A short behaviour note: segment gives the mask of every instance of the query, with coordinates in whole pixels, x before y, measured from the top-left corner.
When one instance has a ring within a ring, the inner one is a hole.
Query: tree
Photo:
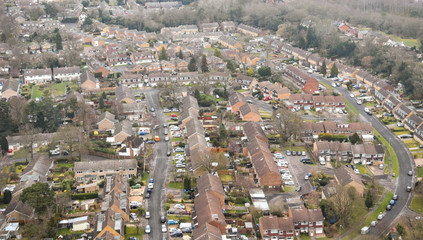
[[[203,55],[202,58],[202,62],[201,69],[203,73],[205,72],[209,72],[209,69],[207,63],[207,59],[205,55]]]
[[[327,68],[326,70],[327,66],[326,68],[326,63],[327,62],[323,61],[322,66],[320,68],[320,73],[325,77],[327,73]]]
[[[338,220],[339,218],[339,223],[344,226],[348,226],[349,221],[351,217],[352,209],[352,201],[347,191],[344,187],[340,186],[336,186],[336,193],[332,198],[333,203],[334,205],[334,209],[337,215]]]
[[[372,193],[370,190],[370,188],[366,195],[365,202],[366,207],[369,209],[373,207],[374,203],[374,201]]]
[[[54,42],[56,45],[56,49],[59,50],[63,50],[62,39],[62,38],[59,32],[58,32],[54,34],[53,37]]]
[[[8,152],[9,146],[8,142],[5,136],[1,136],[0,139],[0,147],[2,155],[4,155]]]
[[[197,67],[196,60],[194,57],[191,57],[188,67],[188,69],[190,72],[194,72],[197,71]]]
[[[68,124],[58,130],[55,137],[57,142],[58,141],[63,142],[66,147],[66,149],[68,149],[70,156],[73,157],[73,153],[75,149],[75,145],[80,141],[79,135],[82,134],[80,128],[73,126]]]
[[[234,61],[229,60],[226,65],[226,66],[232,73],[236,71],[236,68],[233,62]]]
[[[104,109],[104,99],[106,99],[106,95],[105,92],[103,92],[100,98],[99,103],[99,107],[101,110]]]
[[[22,193],[19,198],[21,201],[28,204],[35,209],[35,212],[39,215],[41,215],[47,212],[50,207],[53,206],[54,202],[53,199],[54,195],[54,191],[50,189],[49,185],[46,183],[41,183],[37,182],[31,186],[24,189]]]
[[[398,232],[400,235],[400,236],[404,236],[406,235],[406,231],[404,226],[399,223],[398,223],[395,228],[396,228]]]
[[[263,66],[265,67],[260,67],[258,70],[259,75],[262,77],[272,76],[271,75],[271,68],[267,66]]]
[[[350,139],[349,139],[352,145],[353,143],[353,145],[360,142],[361,141],[360,136],[356,133],[354,133],[351,137],[350,135]]]
[[[195,89],[194,93],[194,97],[198,100],[196,101],[199,101],[201,97],[200,93],[198,89]]]
[[[5,204],[9,204],[12,198],[12,194],[10,190],[5,190],[3,196],[2,202]]]
[[[185,177],[184,180],[184,188],[186,191],[191,190],[191,178],[187,177]]]
[[[282,108],[274,112],[273,123],[274,129],[277,134],[279,134],[280,144],[284,145],[290,138],[296,138],[300,133],[302,128],[303,122],[300,116],[286,108]]]
[[[215,48],[214,52],[214,56],[221,58],[222,56],[221,51],[217,48]]]
[[[219,129],[219,142],[221,146],[227,146],[227,138],[228,136],[226,128],[224,124],[222,123],[221,122]]]
[[[25,110],[27,103],[27,102],[24,98],[12,97],[14,98],[9,98],[8,103],[9,101],[9,113],[11,118],[17,126],[21,126],[23,124],[27,121],[27,113],[26,115]]]
[[[183,54],[182,49],[180,49],[178,54],[178,58],[183,59]]]
[[[330,72],[332,78],[333,77],[337,77],[338,75],[338,67],[337,69],[336,64],[333,64],[333,65]]]
[[[34,127],[32,124],[28,123],[20,127],[19,132],[22,137],[23,141],[22,144],[23,142],[24,147],[29,149],[31,158],[32,161],[34,158],[34,150],[33,148],[36,141],[36,140],[40,140],[38,135],[41,131],[41,129],[39,128]]]
[[[160,61],[164,60],[162,61],[167,61],[168,59],[167,53],[165,47],[162,47],[159,55],[159,59]]]
[[[253,75],[254,77],[254,70],[251,66],[247,71],[247,75],[252,77]]]

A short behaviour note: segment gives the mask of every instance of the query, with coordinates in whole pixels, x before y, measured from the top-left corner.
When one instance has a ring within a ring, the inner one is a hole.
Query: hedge
[[[89,199],[98,198],[98,194],[97,192],[95,193],[82,193],[72,194],[71,199],[74,200],[84,200]]]

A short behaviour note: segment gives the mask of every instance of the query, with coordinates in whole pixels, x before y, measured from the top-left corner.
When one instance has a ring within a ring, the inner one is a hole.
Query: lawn
[[[226,174],[222,174],[224,175],[219,175],[221,181],[224,182],[231,182],[232,180],[232,175]]]
[[[173,114],[177,116],[178,116],[181,114],[178,112],[171,112],[167,113],[164,113],[166,116],[171,117],[172,113]]]
[[[291,147],[287,146],[289,147],[284,147],[285,152],[286,150],[290,150],[292,153],[292,151],[301,152],[306,151],[305,147],[301,146],[293,146]]]
[[[23,172],[27,166],[28,165],[17,165],[15,169],[15,173],[17,173],[18,174]]]
[[[417,170],[417,177],[420,177],[418,178],[423,177],[423,167],[418,167]]]
[[[420,145],[416,140],[412,139],[410,140],[406,140],[402,141],[407,145],[408,148],[419,148]]]
[[[328,84],[324,82],[318,82],[327,88],[329,90],[333,90],[334,88]]]
[[[183,189],[184,187],[184,183],[182,182],[169,182],[168,187],[170,188],[179,189]]]
[[[349,101],[346,101],[346,103],[349,109],[350,109],[357,115],[359,115],[359,113],[357,109],[353,106],[352,105]]]
[[[137,234],[137,227],[130,227],[126,226],[125,229],[126,230],[125,233],[125,240],[129,239],[129,237],[135,237],[139,239],[143,239],[142,234],[143,236],[143,231],[142,227],[139,227],[138,232]]]
[[[407,131],[394,131],[394,134],[398,136],[401,135],[407,134],[408,136],[410,133],[410,132],[406,130]]]
[[[356,166],[362,176],[364,174],[371,175],[367,168],[363,165],[359,164],[356,164]]]
[[[364,105],[368,107],[373,107],[377,104],[374,102],[366,102]]]
[[[68,163],[59,163],[57,164],[57,168],[61,168],[64,167],[69,168],[73,168],[74,167],[74,163],[72,162]]]
[[[392,165],[392,173],[396,175],[394,176],[397,177],[399,176],[399,165],[397,156],[391,145],[387,142],[387,140],[380,135],[377,130],[373,128],[375,134],[379,141],[386,146],[391,157]]]
[[[394,194],[393,193],[389,191],[390,192],[387,192],[385,197],[377,209],[368,216],[364,222],[363,226],[369,226],[372,221],[377,220],[377,216],[381,213],[385,211],[387,205],[388,205]]]
[[[237,90],[237,92],[241,93],[250,91],[247,89],[239,89],[241,90]]]
[[[294,192],[296,188],[295,186],[284,186],[284,191],[287,192]]]
[[[43,86],[38,85],[34,86],[33,89],[32,99],[38,98],[42,98],[40,97],[44,96],[44,91],[48,90],[50,94],[54,95],[55,96],[62,96],[64,95],[66,90],[66,86],[68,86],[72,89],[76,89],[77,85],[72,82],[63,82],[61,83],[49,85],[41,85]],[[40,87],[43,87],[41,91],[40,88]]]
[[[420,43],[418,39],[405,39],[400,37],[396,35],[387,35],[393,40],[399,42],[403,42],[405,46],[409,47],[413,47],[414,45],[417,49],[418,48],[420,47]]]
[[[411,202],[410,207],[413,210],[421,214],[423,214],[423,195],[421,194],[415,194]]]
[[[75,234],[82,234],[86,232],[84,231],[71,231],[70,229],[66,228],[61,228],[59,229],[58,230],[57,235],[62,235],[62,236],[66,235]]]
[[[183,142],[183,138],[179,138],[175,137],[176,138],[172,138],[172,142]]]
[[[350,225],[351,226],[363,220],[364,216],[368,213],[368,211],[364,203],[364,199],[363,198],[359,198],[352,202],[352,212],[351,216]],[[344,238],[342,239],[354,239],[357,235],[358,237],[358,231],[353,230]],[[343,231],[349,230],[347,229],[343,229]]]
[[[268,119],[272,118],[272,113],[264,110],[260,109],[259,112],[262,119]]]
[[[13,158],[18,159],[18,158],[21,159],[26,158],[27,154],[27,150],[25,149],[20,149],[22,150],[15,151],[13,157]]]

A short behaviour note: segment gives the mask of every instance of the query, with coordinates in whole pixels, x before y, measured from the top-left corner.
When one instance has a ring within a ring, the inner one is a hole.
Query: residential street
[[[165,115],[163,114],[163,110],[159,103],[159,90],[154,90],[150,91],[145,91],[149,109],[153,107],[155,108],[157,123],[154,123],[160,126],[158,130],[153,134],[160,136],[161,140],[157,143],[155,143],[154,156],[154,162],[150,163],[150,178],[154,178],[154,188],[150,198],[146,202],[146,211],[150,211],[152,217],[147,221],[151,228],[151,234],[144,234],[144,239],[161,239],[162,237],[160,218],[161,215],[166,215],[165,208],[165,202],[166,198],[165,185],[167,175],[168,163],[168,158],[166,155],[167,150],[170,149],[170,143],[163,141],[163,123],[165,123]]]
[[[357,104],[355,99],[350,97],[350,95],[347,89],[339,86],[335,91],[337,91],[358,110],[362,119],[371,123],[374,128],[391,144],[398,158],[400,170],[398,178],[396,180],[396,189],[394,193],[399,195],[399,199],[391,211],[388,212],[382,221],[370,230],[370,234],[378,236],[387,231],[388,231],[395,219],[400,216],[402,211],[407,209],[412,198],[412,194],[406,192],[406,186],[413,186],[415,178],[415,173],[413,173],[413,178],[407,175],[408,171],[413,170],[414,162],[410,152],[404,143],[394,134],[378,119],[365,113],[364,106]],[[330,85],[331,81],[324,79],[316,74],[312,75],[318,80],[326,83]]]

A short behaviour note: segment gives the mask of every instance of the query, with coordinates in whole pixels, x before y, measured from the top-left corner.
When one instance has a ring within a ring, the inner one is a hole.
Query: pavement
[[[391,211],[388,211],[385,217],[374,227],[372,227],[369,234],[376,236],[380,236],[388,231],[393,226],[391,226],[404,210],[407,211],[413,195],[407,192],[405,187],[414,185],[416,175],[413,158],[409,150],[403,142],[394,134],[377,118],[372,115],[371,116],[365,113],[363,105],[358,105],[355,99],[350,97],[350,93],[346,88],[340,87],[336,87],[335,90],[344,96],[345,100],[351,103],[350,104],[358,110],[361,120],[366,122],[370,122],[375,129],[389,142],[396,154],[398,159],[400,169],[398,178],[396,179],[396,187],[393,187],[394,191],[393,193],[399,195],[399,199]],[[327,83],[327,84],[331,85],[332,81],[323,78],[316,74],[312,74],[318,81]],[[408,176],[408,171],[413,171],[413,177]]]
[[[169,161],[166,155],[168,149],[170,149],[170,142],[166,142],[163,140],[164,136],[164,132],[163,123],[165,123],[165,116],[159,100],[159,91],[155,89],[144,91],[149,108],[154,107],[156,114],[156,122],[153,122],[161,127],[156,130],[154,134],[160,136],[161,140],[155,144],[154,155],[155,156],[153,161],[150,165],[150,178],[154,178],[154,188],[152,191],[150,199],[146,200],[144,205],[146,210],[151,212],[151,218],[147,221],[151,229],[151,233],[142,235],[144,239],[162,239],[163,235],[161,231],[160,215],[166,215],[165,205],[166,197],[166,186],[165,186],[167,175]]]

